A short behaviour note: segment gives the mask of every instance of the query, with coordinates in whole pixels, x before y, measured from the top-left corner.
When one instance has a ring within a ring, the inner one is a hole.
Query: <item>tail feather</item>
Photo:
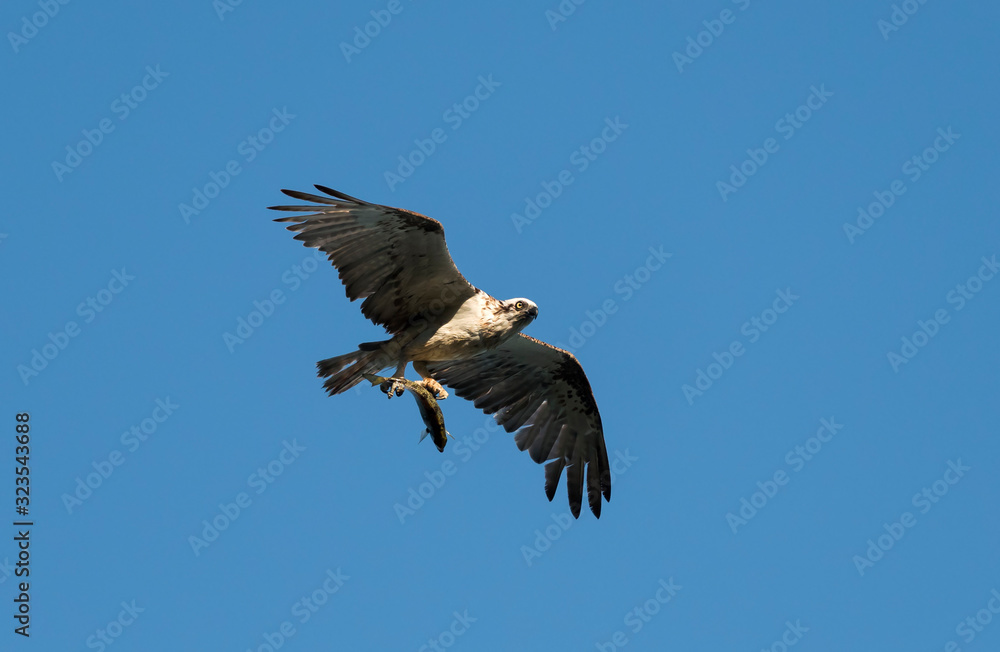
[[[329,395],[341,394],[364,380],[364,374],[375,374],[394,363],[380,350],[360,350],[354,352],[322,360],[317,362],[318,376],[325,378],[324,387]]]

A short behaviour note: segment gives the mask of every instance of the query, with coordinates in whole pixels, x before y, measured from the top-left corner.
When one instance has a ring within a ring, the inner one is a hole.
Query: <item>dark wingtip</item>
[[[359,199],[345,194],[320,184],[314,184],[314,187],[322,192],[335,198],[360,204],[366,204],[369,203]]]
[[[587,466],[586,478],[587,482],[587,490],[588,502],[591,510],[598,519],[600,516],[602,504],[601,495],[601,486],[603,478],[600,469],[599,463],[590,462]]]
[[[545,484],[545,493],[550,503],[554,498],[565,463],[562,459],[557,459],[549,463],[544,466]]]

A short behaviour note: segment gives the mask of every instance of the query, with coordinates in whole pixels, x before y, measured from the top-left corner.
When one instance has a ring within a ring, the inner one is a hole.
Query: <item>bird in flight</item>
[[[310,204],[271,206],[275,210],[306,213],[279,218],[303,245],[323,251],[338,271],[350,301],[361,299],[362,315],[386,329],[389,339],[361,344],[353,352],[319,361],[317,367],[329,395],[340,394],[361,382],[364,377],[394,366],[392,377],[402,384],[407,364],[412,362],[423,383],[439,400],[447,397],[443,384],[493,417],[538,464],[545,464],[545,493],[551,502],[564,469],[571,512],[579,517],[585,481],[590,509],[599,518],[603,496],[610,501],[611,478],[601,419],[590,384],[578,360],[571,354],[520,332],[538,316],[537,304],[525,298],[499,300],[470,284],[457,269],[446,247],[443,227],[438,221],[411,211],[365,202],[321,185],[315,187],[327,196],[282,189],[283,194]]]

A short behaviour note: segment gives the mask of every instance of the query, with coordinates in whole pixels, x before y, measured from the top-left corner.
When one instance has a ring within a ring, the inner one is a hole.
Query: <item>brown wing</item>
[[[287,229],[297,233],[295,239],[324,252],[337,270],[351,300],[364,299],[361,309],[365,316],[395,335],[429,309],[442,313],[448,306],[457,306],[477,291],[458,271],[447,249],[442,225],[434,219],[406,210],[369,203],[317,184],[316,188],[331,196],[327,197],[291,190],[281,190],[287,196],[315,203],[309,205],[271,206],[274,210],[312,212],[308,215],[277,218],[276,222],[291,222]]]
[[[552,500],[563,469],[567,469],[567,489],[570,506],[575,518],[580,513],[585,475],[590,508],[598,518],[601,511],[601,492],[609,502],[611,493],[610,471],[600,415],[590,385],[580,364],[572,354],[520,333],[494,349],[467,359],[430,363],[426,366],[433,377],[453,389],[457,395],[470,400],[487,414],[496,414],[496,420],[509,432],[517,431],[515,441],[520,450],[527,450],[534,461],[540,463],[549,462],[545,467],[545,488],[548,499]]]

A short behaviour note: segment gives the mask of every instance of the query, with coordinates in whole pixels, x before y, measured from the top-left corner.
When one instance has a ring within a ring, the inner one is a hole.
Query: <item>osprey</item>
[[[537,304],[523,297],[500,301],[470,284],[459,272],[448,251],[440,222],[408,210],[368,203],[323,186],[315,186],[329,197],[282,189],[286,195],[312,204],[269,207],[275,210],[311,213],[279,218],[303,245],[323,251],[338,271],[350,301],[362,298],[361,313],[387,331],[391,339],[360,344],[357,351],[319,361],[317,367],[329,395],[339,394],[358,384],[366,376],[394,366],[393,378],[404,380],[405,368],[410,361],[426,387],[439,399],[447,398],[442,383],[493,417],[508,433],[515,432],[515,443],[537,463],[545,463],[545,493],[551,502],[562,473],[566,469],[568,498],[573,516],[579,517],[585,478],[591,512],[600,517],[602,496],[610,501],[610,471],[601,420],[593,393],[581,365],[573,355],[520,332],[539,315]]]

